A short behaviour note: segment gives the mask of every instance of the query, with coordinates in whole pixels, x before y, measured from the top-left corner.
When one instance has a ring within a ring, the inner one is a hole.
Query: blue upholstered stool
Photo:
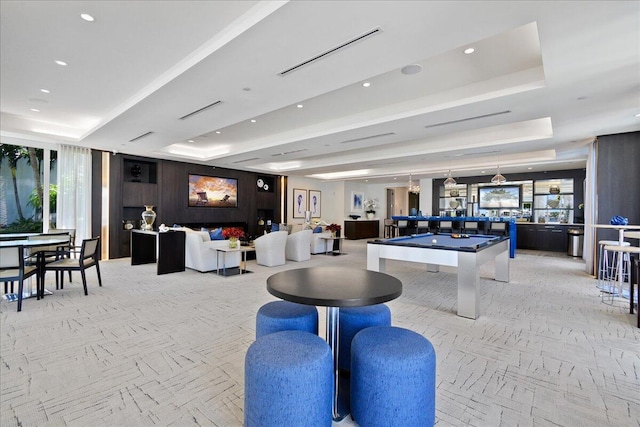
[[[334,386],[333,362],[331,349],[323,339],[309,332],[294,330],[287,330],[266,335],[259,338],[248,349],[245,360],[244,427],[317,426],[332,426],[332,407]]]
[[[374,326],[391,326],[391,312],[387,305],[383,304],[378,304],[369,306],[341,308],[339,312],[339,354],[338,358],[339,364],[339,369],[343,371],[350,371],[351,357],[351,343],[354,336],[363,329]]]
[[[436,358],[433,346],[426,338],[412,331],[396,327],[370,327],[356,334],[352,342],[351,387],[351,415],[359,425],[371,427],[404,426],[431,426],[435,423]]]
[[[285,330],[300,330],[309,332],[318,335],[318,313],[316,307],[285,301],[274,301],[263,305],[258,311],[256,319],[256,339],[268,334]]]

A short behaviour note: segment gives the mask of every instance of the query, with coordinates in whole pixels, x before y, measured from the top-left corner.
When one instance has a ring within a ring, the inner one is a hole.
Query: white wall
[[[293,208],[294,204],[293,195],[293,189],[315,190],[321,191],[321,219],[328,223],[337,223],[341,224],[344,217],[343,207],[344,205],[344,182],[329,182],[303,177],[289,176],[287,186],[288,187],[286,196],[287,200],[287,205],[286,220],[287,224],[301,225],[304,221],[304,218],[293,218]]]
[[[386,216],[386,189],[391,188],[395,189],[395,215],[408,215],[408,191],[406,183],[393,182],[378,184],[369,184],[352,181],[328,182],[304,177],[288,176],[286,223],[300,226],[304,222],[303,218],[293,218],[293,208],[294,204],[293,189],[316,190],[321,191],[321,219],[328,223],[335,223],[343,225],[343,221],[352,213],[365,217],[365,212],[351,212],[351,199],[353,191],[363,192],[365,199],[378,199],[375,218],[380,221],[380,236],[383,236],[384,220]],[[432,179],[423,179],[419,181],[421,186],[420,197],[420,209],[426,215],[430,215],[432,211]]]

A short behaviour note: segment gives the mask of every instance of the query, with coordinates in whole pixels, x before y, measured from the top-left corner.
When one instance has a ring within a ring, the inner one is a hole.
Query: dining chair
[[[28,240],[38,240],[52,238],[57,238],[66,239],[66,242],[47,246],[39,246],[36,251],[31,251],[25,259],[26,259],[28,265],[36,265],[40,270],[42,283],[44,284],[44,275],[45,271],[42,267],[46,264],[55,261],[63,256],[65,252],[70,251],[71,245],[71,234],[67,231],[58,230],[27,237]],[[59,289],[59,275],[56,273],[56,289]],[[71,282],[71,272],[69,272],[69,279]]]
[[[85,294],[88,295],[85,270],[95,266],[98,278],[99,286],[102,286],[99,264],[99,256],[98,252],[100,247],[100,236],[83,240],[79,253],[78,258],[68,258],[64,257],[44,265],[44,271],[53,271],[63,273],[66,271],[79,271],[81,275]],[[60,289],[64,289],[64,274],[60,274]]]
[[[38,270],[36,266],[25,265],[24,254],[24,247],[21,245],[17,246],[7,247],[0,248],[0,281],[5,282],[5,294],[7,284],[11,283],[13,293],[13,282],[18,281],[18,292],[17,311],[20,312],[22,308],[22,304],[24,284],[24,280],[38,273]],[[40,295],[38,289],[38,296]]]

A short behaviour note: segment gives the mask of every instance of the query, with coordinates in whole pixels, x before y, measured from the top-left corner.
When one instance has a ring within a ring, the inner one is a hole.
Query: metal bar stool
[[[608,287],[611,304],[616,296],[623,296],[623,285],[626,280],[631,284],[631,254],[640,255],[640,247],[613,245],[608,245],[604,247],[604,252],[611,252],[615,255],[612,258],[612,264],[609,268],[608,264],[607,269],[610,273],[608,279]],[[608,263],[607,256],[603,262]],[[620,259],[622,258],[621,266],[619,269]],[[604,295],[602,299],[604,302]]]
[[[599,244],[598,273],[597,280],[598,278],[597,288],[601,290],[608,291],[610,283],[609,279],[611,274],[610,268],[613,264],[613,255],[604,249],[607,246],[618,246],[619,242],[616,240],[601,240],[597,243]],[[629,246],[629,242],[623,242],[623,246]],[[612,263],[608,262],[610,257],[612,258]]]

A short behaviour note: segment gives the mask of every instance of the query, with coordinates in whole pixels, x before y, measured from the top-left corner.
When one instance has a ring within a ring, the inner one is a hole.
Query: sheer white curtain
[[[81,147],[61,145],[58,154],[58,183],[57,206],[57,228],[76,228],[76,244],[80,244],[82,240],[91,237],[91,184],[92,180],[91,159],[91,150]]]
[[[592,142],[589,151],[586,166],[586,176],[584,194],[584,220],[585,224],[584,235],[583,257],[586,263],[586,272],[589,274],[594,274],[595,228],[591,227],[590,224],[595,224],[597,220],[596,216],[597,208],[597,192],[596,188],[597,176],[597,139]]]

